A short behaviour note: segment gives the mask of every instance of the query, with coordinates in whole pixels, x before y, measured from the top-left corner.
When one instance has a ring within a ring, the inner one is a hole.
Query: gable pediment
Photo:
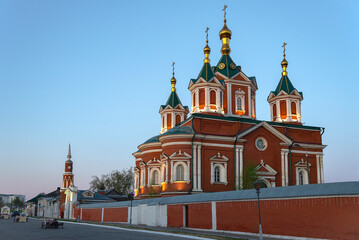
[[[159,160],[155,158],[153,159],[149,161],[148,161],[147,165],[151,165],[160,164],[160,160]]]
[[[259,163],[256,167],[256,172],[257,170],[258,175],[264,175],[275,176],[277,174],[277,170],[276,172],[272,167],[267,164],[266,165],[262,159],[260,163],[260,165]]]
[[[191,157],[191,155],[187,154],[189,153],[183,152],[180,150],[177,152],[175,152],[168,157],[171,159],[190,159]]]
[[[285,143],[291,144],[292,142],[290,139],[280,132],[264,121],[262,121],[262,122],[246,130],[240,134],[238,135],[238,139],[244,138],[246,136],[251,133],[256,131],[257,130],[262,127],[269,131],[271,133]]]
[[[211,161],[216,161],[227,162],[229,160],[226,156],[222,155],[218,152],[219,153],[215,155],[210,158]]]

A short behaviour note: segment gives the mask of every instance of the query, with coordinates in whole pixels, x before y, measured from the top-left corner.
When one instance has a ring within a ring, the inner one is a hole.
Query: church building
[[[212,67],[210,59],[211,49],[208,42],[208,27],[206,43],[204,50],[204,63],[197,77],[190,80],[188,87],[191,98],[191,106],[183,106],[176,91],[176,80],[174,72],[171,81],[172,88],[166,104],[160,106],[161,126],[159,135],[150,138],[138,146],[138,151],[132,154],[135,158],[135,195],[137,199],[152,196],[170,196],[194,193],[238,190],[243,189],[243,178],[246,167],[254,164],[264,187],[278,187],[282,186],[323,183],[323,149],[327,146],[322,144],[322,135],[325,128],[302,125],[301,102],[303,98],[303,93],[297,90],[288,77],[285,43],[283,53],[282,70],[280,78],[275,90],[270,92],[267,99],[270,110],[270,121],[258,120],[256,116],[256,93],[258,86],[256,78],[252,76],[247,76],[231,57],[230,41],[233,33],[227,26],[226,13],[224,13],[224,25],[218,34],[222,43],[221,51],[222,55],[217,64]]]

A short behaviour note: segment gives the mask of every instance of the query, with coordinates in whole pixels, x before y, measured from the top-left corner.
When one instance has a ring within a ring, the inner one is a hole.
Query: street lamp
[[[256,190],[258,202],[258,206],[259,220],[259,240],[263,240],[262,229],[261,222],[260,205],[260,199],[259,197],[261,185],[261,181],[257,180],[254,184],[254,187]]]
[[[129,192],[128,197],[131,203],[130,208],[130,226],[132,226],[132,202],[134,197],[134,193],[130,193]]]

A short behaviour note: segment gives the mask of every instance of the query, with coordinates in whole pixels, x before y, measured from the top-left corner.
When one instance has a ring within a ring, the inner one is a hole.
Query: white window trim
[[[172,169],[171,167],[172,172],[171,177],[171,183],[176,182],[187,181],[187,183],[190,183],[189,176],[189,168],[188,166],[189,162],[188,160],[184,161],[178,160],[180,161],[173,160],[171,161]],[[184,180],[177,180],[176,178],[177,174],[176,170],[178,165],[183,165],[184,169]]]
[[[244,114],[245,112],[245,92],[239,89],[235,92],[235,111],[243,111]],[[241,100],[241,109],[238,109],[238,104],[237,106],[238,100],[236,99],[240,98]]]
[[[303,185],[309,184],[308,173],[307,169],[303,167],[297,167],[296,170],[296,185],[300,185],[299,182],[299,173],[302,172],[303,174]]]
[[[162,184],[160,184],[161,180],[161,172],[160,168],[156,167],[152,167],[150,168],[149,177],[149,185],[152,186],[158,186]],[[153,175],[154,171],[157,171],[158,173],[158,179],[159,183],[157,184],[152,184],[153,180]]]
[[[229,160],[227,157],[218,153],[218,154],[213,156],[210,158],[211,164],[211,179],[210,183],[213,185],[214,184],[222,184],[226,185],[228,184],[227,163]],[[215,175],[214,171],[216,167],[219,167],[220,171],[220,182],[215,182]]]

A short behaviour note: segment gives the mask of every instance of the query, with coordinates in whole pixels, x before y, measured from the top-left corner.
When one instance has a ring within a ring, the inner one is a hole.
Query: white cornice
[[[191,133],[187,134],[175,134],[171,135],[173,134],[166,135],[159,137],[159,139],[162,143],[163,140],[174,139],[181,139],[186,138],[191,139],[193,136],[193,134]]]
[[[238,138],[241,138],[253,132],[261,127],[263,127],[273,134],[274,135],[280,139],[284,142],[289,144],[293,142],[283,134],[277,130],[273,127],[268,124],[267,122],[263,121],[262,122],[246,130],[242,133],[238,135]]]

